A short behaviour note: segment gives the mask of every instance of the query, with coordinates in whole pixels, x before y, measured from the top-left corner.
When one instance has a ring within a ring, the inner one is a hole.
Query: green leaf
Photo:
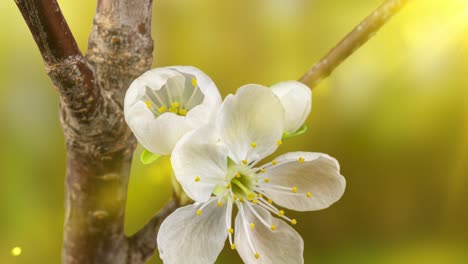
[[[161,155],[154,154],[151,152],[145,149],[144,149],[142,153],[140,159],[141,157],[141,162],[146,165],[152,163],[161,157]]]
[[[299,128],[296,132],[291,133],[285,132],[283,134],[282,139],[287,139],[291,138],[304,134],[308,129],[306,125],[303,125],[303,126]]]

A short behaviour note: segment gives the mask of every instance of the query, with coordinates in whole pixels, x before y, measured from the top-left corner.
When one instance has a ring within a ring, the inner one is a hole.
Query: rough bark
[[[152,0],[99,0],[97,4],[97,8],[92,32],[89,41],[87,59],[94,68],[101,89],[110,93],[117,102],[123,102],[124,95],[131,81],[143,72],[150,68],[152,61],[153,41],[151,37],[151,28]]]
[[[61,96],[62,102],[73,116],[80,120],[92,117],[100,101],[99,88],[95,85],[93,72],[82,55],[62,14],[59,8],[58,3],[54,0],[15,0],[37,44],[43,58],[47,72]]]

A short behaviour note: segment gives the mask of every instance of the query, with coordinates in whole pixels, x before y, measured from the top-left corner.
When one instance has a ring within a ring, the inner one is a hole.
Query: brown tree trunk
[[[123,101],[125,93],[132,80],[151,67],[152,61],[153,42],[151,35],[152,0],[98,0],[93,28],[86,57],[82,56],[61,12],[56,0],[15,0],[33,35],[43,57],[47,71],[61,96],[60,102],[61,120],[66,142],[67,156],[65,218],[62,262],[66,264],[82,264],[86,263],[107,264],[135,264],[142,263],[153,254],[156,247],[156,232],[163,218],[176,208],[177,204],[173,201],[159,214],[154,217],[142,230],[132,237],[126,237],[124,233],[124,218],[128,183],[132,157],[136,142],[125,122],[123,112]]]

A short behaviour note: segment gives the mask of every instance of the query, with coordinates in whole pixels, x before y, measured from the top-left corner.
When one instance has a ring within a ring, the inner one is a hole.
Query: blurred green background
[[[279,153],[295,150],[317,151],[327,153],[337,158],[347,179],[347,189],[343,198],[328,210],[290,215],[300,220],[297,228],[305,240],[305,263],[427,263],[468,263],[468,0],[414,0],[367,44],[337,69],[335,73],[314,89],[313,110],[307,122],[310,130],[306,135],[289,140],[280,148]],[[155,0],[153,34],[155,41],[154,66],[193,65],[200,68],[213,78],[224,96],[246,83],[272,84],[280,81],[299,78],[304,72],[379,4],[381,0],[244,0],[229,1],[208,0]],[[0,124],[0,263],[59,263],[62,237],[65,159],[64,141],[58,117],[58,97],[47,76],[38,50],[14,2],[2,0],[0,4]],[[130,234],[137,230],[170,198],[169,164],[165,158],[150,166],[144,166],[135,160],[130,181],[126,231]],[[61,0],[61,7],[80,46],[84,52],[91,28],[96,0]],[[226,249],[217,263],[242,263],[236,253]],[[12,257],[12,247],[22,247],[22,255]],[[149,263],[160,263],[156,255]]]

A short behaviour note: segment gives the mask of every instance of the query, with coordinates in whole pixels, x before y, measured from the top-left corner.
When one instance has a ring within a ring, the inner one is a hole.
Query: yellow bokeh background
[[[330,208],[322,211],[290,214],[300,221],[296,227],[305,240],[305,263],[449,264],[468,263],[468,21],[468,0],[413,0],[368,43],[347,60],[327,79],[314,89],[312,113],[306,122],[310,131],[305,135],[285,141],[277,154],[295,150],[325,152],[340,160],[343,175],[347,178],[347,189],[342,199]],[[173,65],[195,65],[210,75],[225,96],[246,83],[273,84],[280,81],[299,78],[304,72],[379,4],[381,0],[247,0],[228,1],[209,0],[155,0],[153,13],[154,67]],[[39,52],[14,2],[2,0],[0,4],[0,237],[0,263],[59,263],[64,213],[65,146],[58,116],[58,97],[47,76]],[[164,158],[147,167],[138,162],[138,148],[130,180],[126,228],[128,234],[135,232],[169,199],[171,191],[168,159]],[[60,5],[81,48],[85,52],[94,13],[96,0],[60,0]],[[216,263],[241,263],[240,257],[226,248]],[[20,255],[13,254],[14,247],[20,247]],[[157,256],[148,263],[160,263]]]

